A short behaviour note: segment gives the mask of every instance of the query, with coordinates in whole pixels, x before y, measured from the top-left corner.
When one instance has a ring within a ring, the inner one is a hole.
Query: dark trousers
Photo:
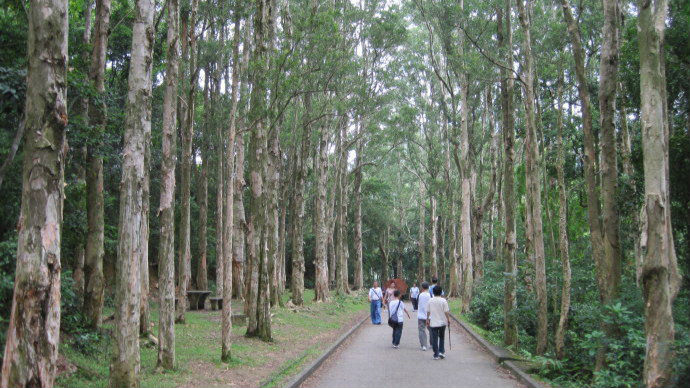
[[[411,298],[412,303],[413,307],[413,310],[417,310],[418,308],[418,298]]]
[[[393,325],[392,342],[393,345],[399,345],[400,342],[403,329],[403,323],[398,322],[400,323],[396,323]]]
[[[444,344],[446,325],[438,327],[430,327],[430,335],[431,345],[434,352],[434,356],[438,357],[440,353],[445,353],[445,348]]]

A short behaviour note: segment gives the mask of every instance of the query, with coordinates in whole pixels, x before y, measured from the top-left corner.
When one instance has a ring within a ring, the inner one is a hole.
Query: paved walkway
[[[524,386],[499,365],[472,339],[455,322],[451,324],[452,349],[448,349],[448,338],[446,338],[446,360],[432,360],[433,353],[430,348],[426,352],[421,351],[418,337],[416,313],[411,311],[411,305],[407,304],[412,320],[405,319],[402,338],[399,349],[392,349],[392,329],[386,325],[388,314],[384,311],[382,325],[372,325],[370,321],[365,322],[319,369],[302,384],[301,388],[364,388],[368,387],[387,388],[453,387],[458,388],[515,388]]]

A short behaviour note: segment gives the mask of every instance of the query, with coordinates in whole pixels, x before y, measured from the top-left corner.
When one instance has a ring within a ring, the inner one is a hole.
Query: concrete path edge
[[[490,343],[480,335],[474,331],[471,327],[457,318],[453,314],[449,314],[452,318],[461,327],[495,359],[499,363],[507,369],[514,373],[520,381],[530,388],[546,388],[546,386],[539,382],[511,361],[512,358],[507,350],[496,346]]]
[[[359,322],[355,323],[352,327],[330,346],[318,357],[285,384],[283,388],[298,388],[308,377],[312,375],[331,354],[346,340],[355,333],[356,330],[365,322],[369,319],[369,314],[365,314]]]

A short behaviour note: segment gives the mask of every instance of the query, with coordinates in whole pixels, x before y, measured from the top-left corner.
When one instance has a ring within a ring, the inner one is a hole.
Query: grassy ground
[[[157,352],[155,347],[142,347],[141,352],[141,387],[214,386],[262,387],[278,386],[288,378],[300,371],[305,364],[313,359],[363,315],[367,307],[363,293],[345,297],[333,297],[330,303],[313,303],[313,290],[305,290],[305,307],[295,310],[280,308],[273,309],[272,325],[274,341],[267,343],[256,339],[244,337],[246,326],[233,327],[232,362],[228,364],[220,362],[220,316],[218,311],[187,312],[187,324],[175,326],[177,367],[175,371],[162,373],[155,371]],[[58,387],[108,387],[109,363],[112,345],[108,335],[84,334],[64,338],[59,351],[73,367],[58,378]],[[158,323],[158,310],[152,307],[152,322]]]

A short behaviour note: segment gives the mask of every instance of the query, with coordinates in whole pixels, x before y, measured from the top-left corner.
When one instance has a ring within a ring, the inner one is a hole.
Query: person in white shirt
[[[403,329],[403,311],[407,316],[409,320],[411,318],[403,302],[400,297],[401,295],[400,290],[396,290],[393,292],[393,296],[389,300],[388,308],[389,316],[389,325],[393,328],[392,341],[393,348],[399,348],[399,345]]]
[[[417,311],[417,299],[420,292],[419,288],[417,287],[416,283],[414,283],[412,288],[410,288],[410,297],[413,307],[413,311]]]
[[[442,288],[440,285],[436,285],[433,290],[434,296],[429,302],[427,306],[427,317],[426,324],[430,329],[431,345],[434,352],[433,359],[436,360],[445,358],[445,349],[444,345],[445,333],[446,328],[450,321],[449,312],[449,307],[446,299],[442,297]]]
[[[418,329],[418,333],[421,349],[422,351],[426,351],[428,342],[427,333],[427,327],[426,323],[427,317],[427,307],[428,303],[431,298],[429,291],[428,292],[429,285],[427,282],[423,282],[421,286],[422,286],[422,292],[418,295],[417,304],[417,309]]]
[[[377,282],[375,281],[372,288],[370,288],[368,295],[368,299],[370,303],[370,313],[372,324],[377,325],[381,325],[381,302],[383,295],[382,291]]]

